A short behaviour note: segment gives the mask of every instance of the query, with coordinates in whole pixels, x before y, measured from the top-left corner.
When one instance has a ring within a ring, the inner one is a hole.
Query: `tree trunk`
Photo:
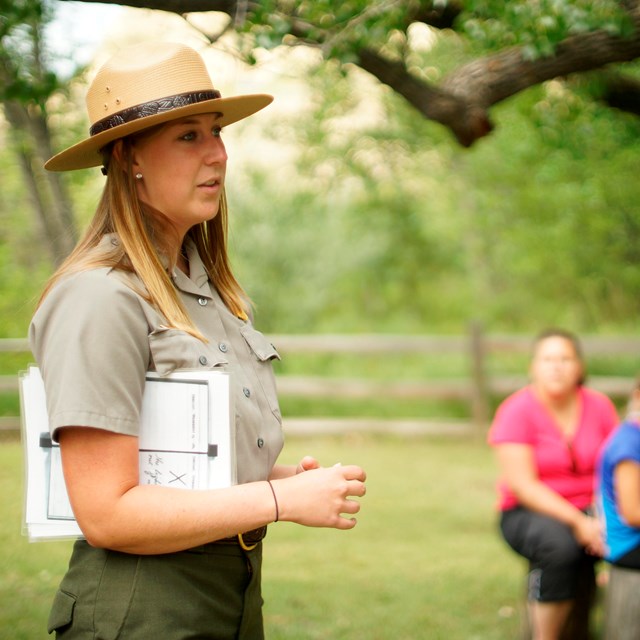
[[[12,140],[15,147],[22,175],[34,210],[41,224],[54,263],[59,264],[68,254],[76,243],[77,233],[72,213],[72,206],[59,175],[45,170],[43,164],[51,155],[51,144],[45,119],[40,112],[15,101],[5,101],[3,105],[6,118],[10,126]]]

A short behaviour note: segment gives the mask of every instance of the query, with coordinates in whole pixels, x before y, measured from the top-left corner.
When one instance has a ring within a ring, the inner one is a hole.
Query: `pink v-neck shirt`
[[[578,508],[584,509],[593,503],[594,474],[599,452],[605,439],[618,423],[617,412],[611,400],[602,393],[583,387],[578,390],[580,407],[578,427],[572,439],[566,439],[548,411],[536,397],[530,387],[525,387],[505,399],[498,409],[488,435],[488,442],[493,446],[507,443],[528,445],[532,447],[538,476],[541,481]],[[518,506],[518,500],[501,479],[498,483],[499,508],[504,511]]]

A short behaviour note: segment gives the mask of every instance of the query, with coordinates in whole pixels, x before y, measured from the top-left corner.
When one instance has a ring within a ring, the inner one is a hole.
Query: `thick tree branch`
[[[466,147],[470,146],[474,141],[488,134],[493,128],[485,109],[478,106],[473,102],[457,96],[452,92],[447,91],[425,82],[410,74],[401,62],[388,60],[370,49],[364,49],[359,52],[359,66],[373,75],[401,95],[424,116],[446,126],[453,132],[460,144]]]
[[[601,31],[570,37],[559,45],[554,56],[535,60],[525,60],[519,48],[513,48],[479,59],[462,66],[445,78],[438,88],[411,75],[401,63],[387,60],[374,51],[360,51],[359,65],[405,98],[426,117],[449,127],[461,145],[468,146],[493,130],[488,111],[489,107],[528,88],[554,78],[601,68],[609,64],[630,61],[640,56],[640,7],[637,1],[629,14],[633,21],[636,30],[631,38],[620,38]],[[624,100],[619,87],[614,98],[620,105]]]
[[[233,17],[239,12],[250,11],[252,6],[258,4],[260,0],[82,0],[86,2],[128,6],[135,8],[145,8],[181,14],[195,12],[215,11],[225,13]],[[407,18],[409,22],[422,22],[439,29],[452,28],[455,20],[462,10],[462,4],[456,0],[451,0],[445,4],[433,2],[429,0],[419,0],[415,2],[407,2]],[[59,0],[63,2],[68,0]]]
[[[628,0],[624,3],[636,29],[630,38],[615,37],[604,30],[572,36],[559,44],[553,56],[531,60],[524,59],[521,48],[512,48],[473,61],[452,72],[437,87],[410,74],[402,63],[385,58],[381,53],[370,48],[364,48],[357,51],[359,65],[401,95],[425,117],[438,122],[449,128],[461,145],[468,146],[490,133],[493,128],[488,111],[490,107],[526,89],[550,79],[602,68],[610,64],[629,61],[640,57],[640,1]],[[239,5],[235,0],[83,0],[184,13],[208,10],[224,12],[234,18]],[[419,1],[407,4],[407,21],[421,21],[439,26],[451,26],[460,9],[458,2],[447,3],[444,11],[436,11],[432,2]],[[302,41],[322,46],[322,42],[310,42],[304,24],[299,24],[294,21],[294,35]],[[610,100],[623,104],[619,90]],[[251,10],[251,1],[246,7]]]
[[[233,17],[236,12],[238,4],[235,0],[124,0],[82,0],[87,2],[114,5],[118,5],[156,10],[160,10],[180,14],[195,12],[199,12],[214,11],[226,13]],[[59,0],[63,2],[67,0]]]
[[[570,37],[558,45],[554,56],[530,60],[525,60],[520,49],[514,48],[502,51],[497,54],[476,60],[459,68],[447,77],[442,84],[443,88],[466,100],[471,100],[479,106],[489,107],[525,89],[550,79],[598,69],[610,64],[630,61],[640,56],[640,9],[637,4],[630,14],[636,30],[631,38],[624,38],[613,36],[602,30]]]

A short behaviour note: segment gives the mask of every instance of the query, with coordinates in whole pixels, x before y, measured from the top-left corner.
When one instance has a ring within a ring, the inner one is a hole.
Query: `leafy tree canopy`
[[[227,16],[225,27],[202,36],[212,43],[231,34],[247,61],[264,60],[264,48],[310,46],[322,52],[320,70],[308,79],[311,108],[270,127],[276,144],[296,147],[291,165],[258,169],[228,184],[234,215],[241,228],[233,243],[241,278],[256,301],[264,329],[276,331],[408,331],[459,330],[470,317],[482,318],[492,328],[535,330],[545,323],[562,323],[580,330],[627,326],[640,311],[637,240],[640,236],[636,183],[640,119],[607,107],[615,94],[627,112],[640,113],[635,101],[637,64],[615,64],[636,59],[638,2],[579,1],[447,2],[265,2],[253,4],[218,0],[140,0],[136,6],[180,12],[216,9]],[[1,204],[4,234],[0,244],[0,265],[9,293],[0,297],[11,302],[23,297],[25,277],[10,275],[16,260],[25,265],[36,258],[24,230],[25,188],[18,184],[18,166],[5,152]],[[38,2],[23,0],[3,8],[3,46],[24,81],[41,78],[45,72],[20,65],[46,61],[35,14],[18,15]],[[54,117],[50,119],[61,142],[76,140],[74,114],[57,95],[46,103]],[[381,106],[379,120],[341,128],[340,118],[357,116],[363,98]],[[91,214],[95,193],[74,189],[84,216]],[[363,97],[354,83],[367,78],[358,67],[382,82],[368,82]],[[80,172],[65,179],[78,187],[89,180]],[[26,91],[23,98],[34,106],[48,94],[44,89],[36,100]],[[447,128],[470,150],[451,145]],[[40,165],[40,159],[29,156],[29,167]],[[488,110],[500,127],[493,132]],[[41,275],[42,263],[28,266]],[[473,143],[491,132],[486,144]],[[287,284],[274,292],[273,281]],[[33,37],[28,48],[21,35]]]
[[[448,127],[462,146],[469,146],[494,130],[488,109],[505,99],[547,80],[604,68],[608,65],[636,59],[640,54],[640,2],[636,0],[514,0],[506,3],[499,0],[313,0],[266,0],[254,3],[243,0],[100,0],[109,3],[171,11],[181,14],[203,11],[221,11],[230,17],[221,33],[205,34],[213,42],[230,29],[243,35],[242,50],[247,60],[254,61],[258,49],[304,45],[320,48],[325,58],[358,65],[403,97],[425,117]],[[459,66],[433,68],[429,50],[417,53],[411,45],[410,30],[416,23],[429,27],[435,40],[444,32],[457,33],[464,51],[455,56]],[[608,76],[600,90],[602,98],[617,107],[640,113],[640,84],[633,79]]]

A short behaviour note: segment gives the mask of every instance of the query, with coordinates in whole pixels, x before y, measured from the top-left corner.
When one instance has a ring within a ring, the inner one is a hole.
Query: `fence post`
[[[478,321],[472,321],[469,328],[470,334],[471,378],[471,413],[474,426],[478,431],[484,430],[488,426],[489,418],[489,410],[487,386],[485,367],[485,351],[482,324]]]

